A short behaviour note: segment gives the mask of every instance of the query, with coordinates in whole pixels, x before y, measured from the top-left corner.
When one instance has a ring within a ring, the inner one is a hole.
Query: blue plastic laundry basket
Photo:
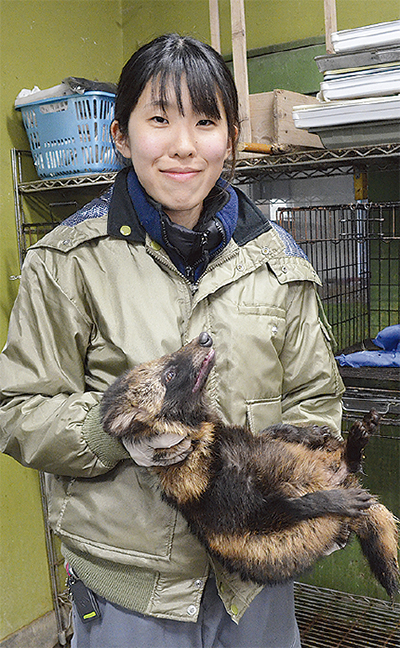
[[[42,178],[47,178],[98,173],[119,170],[122,165],[117,159],[110,134],[110,126],[114,112],[115,94],[91,91],[81,95],[77,94],[48,99],[19,106],[28,137],[33,158],[38,175]]]

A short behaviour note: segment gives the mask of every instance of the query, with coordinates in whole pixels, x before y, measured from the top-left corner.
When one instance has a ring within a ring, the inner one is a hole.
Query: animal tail
[[[397,557],[398,547],[398,534],[396,524],[397,520],[389,510],[377,502],[351,522],[350,526],[359,539],[363,553],[368,561],[372,572],[392,599],[399,590],[399,566]]]

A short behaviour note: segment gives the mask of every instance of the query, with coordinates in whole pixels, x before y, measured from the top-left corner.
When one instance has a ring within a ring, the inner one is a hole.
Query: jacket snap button
[[[267,255],[267,253],[268,255],[270,251],[269,247],[265,246],[262,250],[263,254]]]
[[[196,614],[197,609],[195,605],[190,605],[187,609],[187,611],[188,615],[193,616]]]
[[[200,589],[202,586],[202,580],[200,579],[198,579],[194,581],[194,586],[198,589]]]
[[[238,264],[237,266],[237,270],[239,271],[243,271],[244,269],[244,268],[243,264]]]
[[[66,246],[70,245],[71,241],[70,239],[66,239],[62,241],[62,245]]]
[[[287,273],[287,269],[286,266],[283,266],[281,269],[283,273]]]
[[[129,236],[131,233],[131,227],[128,225],[124,225],[120,227],[120,233],[124,236]]]

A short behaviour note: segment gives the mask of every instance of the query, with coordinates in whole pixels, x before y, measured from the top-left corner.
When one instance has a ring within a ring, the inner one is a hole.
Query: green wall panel
[[[285,89],[305,94],[314,94],[318,92],[323,76],[319,72],[314,57],[325,53],[325,45],[321,44],[295,47],[293,49],[248,57],[249,83],[250,93],[264,92],[278,88]]]
[[[160,34],[171,31],[177,31],[183,34],[191,34],[201,39],[209,41],[210,37],[209,24],[209,0],[123,0],[122,23],[124,38],[124,54],[126,58],[139,45]],[[247,32],[247,49],[251,50],[276,44],[314,37],[325,37],[323,0],[244,0]],[[338,29],[348,29],[373,23],[394,20],[400,17],[398,0],[336,0]],[[221,42],[222,54],[229,54],[231,49],[230,0],[219,0]]]
[[[45,546],[43,521],[37,472],[20,467],[10,458],[2,456],[0,470],[0,535],[0,558],[1,562],[0,579],[0,639],[8,635],[49,611],[52,607],[52,603]]]
[[[120,21],[120,1],[108,0],[0,0],[0,61],[1,69],[0,104],[1,108],[0,133],[0,223],[1,227],[0,248],[0,346],[5,342],[9,313],[18,288],[18,281],[10,281],[10,275],[19,275],[10,156],[11,147],[29,148],[19,113],[14,112],[13,104],[16,96],[22,88],[32,88],[35,84],[44,89],[60,83],[64,77],[73,75],[102,80],[116,80],[122,64],[122,31]],[[22,467],[10,458],[0,455],[0,513],[1,517],[0,538],[0,640],[52,609],[37,472]]]
[[[249,89],[250,94],[270,91],[279,88],[307,94],[316,94],[319,90],[323,75],[319,72],[315,61],[315,57],[326,53],[324,42],[319,39],[308,39],[273,47],[256,49],[248,52],[248,67]],[[232,55],[224,56],[229,67],[233,72]]]

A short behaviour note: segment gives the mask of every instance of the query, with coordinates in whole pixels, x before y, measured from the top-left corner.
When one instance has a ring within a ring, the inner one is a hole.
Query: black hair
[[[129,118],[147,84],[151,79],[154,92],[158,91],[160,104],[163,108],[167,102],[167,93],[168,85],[172,81],[179,110],[183,113],[181,90],[182,76],[185,77],[193,109],[196,113],[204,114],[213,119],[220,119],[221,115],[218,105],[218,96],[220,96],[226,115],[228,127],[228,133],[232,146],[232,169],[235,162],[235,145],[239,130],[238,97],[236,87],[231,73],[221,55],[210,46],[189,36],[182,36],[172,33],[158,37],[136,51],[123,67],[118,85],[114,117],[118,123],[121,134],[127,137]]]

